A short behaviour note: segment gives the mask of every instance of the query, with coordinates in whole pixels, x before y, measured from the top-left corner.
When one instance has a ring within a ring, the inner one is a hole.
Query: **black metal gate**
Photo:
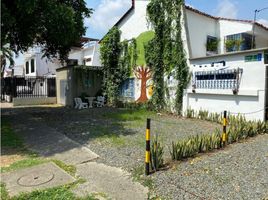
[[[50,97],[56,97],[56,78],[54,77],[21,77],[18,76],[14,77],[10,77],[2,78],[1,81],[1,99],[4,99],[6,95],[12,96],[10,97],[12,98],[29,98]]]

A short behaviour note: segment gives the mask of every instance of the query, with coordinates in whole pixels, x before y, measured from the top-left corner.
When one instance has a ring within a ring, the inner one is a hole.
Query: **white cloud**
[[[261,24],[262,24],[267,27],[268,27],[268,20],[264,19],[260,19],[256,21]]]
[[[131,1],[129,0],[101,0],[101,3],[98,5],[90,19],[85,19],[85,25],[89,27],[89,29],[92,29],[99,32],[104,32],[111,28],[130,7],[131,5]]]
[[[221,17],[236,19],[238,14],[238,8],[235,2],[228,0],[220,0],[219,2],[218,0],[218,5],[215,11],[214,12],[215,15]]]

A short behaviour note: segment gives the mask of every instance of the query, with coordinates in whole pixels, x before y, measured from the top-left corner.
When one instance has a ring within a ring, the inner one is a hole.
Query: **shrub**
[[[164,153],[163,148],[160,143],[157,138],[153,140],[151,147],[151,166],[152,170],[153,170],[157,171],[158,170],[162,167],[163,167],[164,163],[163,154]]]

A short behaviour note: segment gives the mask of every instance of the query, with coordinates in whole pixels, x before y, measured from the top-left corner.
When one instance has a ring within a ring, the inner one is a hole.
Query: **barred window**
[[[193,72],[192,84],[195,89],[235,89],[239,87],[240,76],[242,72],[242,69],[234,69],[230,70],[225,70],[207,71]]]

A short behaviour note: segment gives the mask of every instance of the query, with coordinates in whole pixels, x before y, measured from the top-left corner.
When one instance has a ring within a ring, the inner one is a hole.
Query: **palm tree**
[[[9,45],[3,45],[1,48],[0,53],[1,69],[1,77],[3,77],[4,73],[5,70],[7,65],[7,61],[9,61],[9,67],[13,66],[14,65],[13,52],[10,48]]]

